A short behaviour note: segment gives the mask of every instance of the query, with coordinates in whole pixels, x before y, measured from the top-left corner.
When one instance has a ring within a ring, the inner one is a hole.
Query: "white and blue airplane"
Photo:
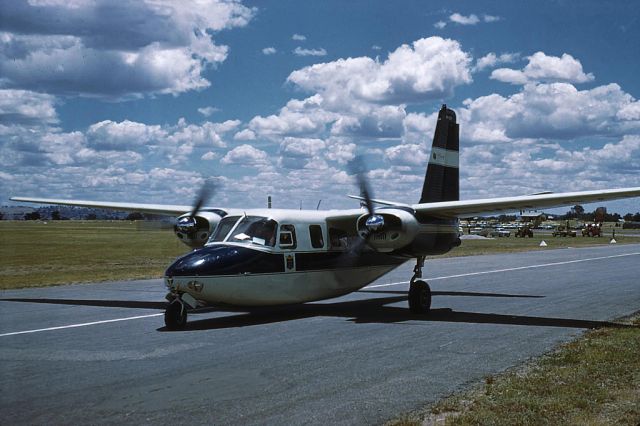
[[[168,205],[13,197],[13,201],[89,207],[177,216],[175,231],[178,238],[194,250],[175,260],[166,270],[164,280],[168,290],[165,323],[170,330],[186,326],[188,310],[196,308],[200,304],[223,304],[237,306],[270,306],[302,303],[336,297],[357,291],[410,259],[416,260],[408,297],[410,312],[418,314],[428,314],[431,304],[431,291],[428,284],[421,280],[425,256],[443,254],[460,245],[459,218],[504,212],[538,209],[603,201],[640,196],[640,187],[564,193],[549,193],[489,199],[459,200],[459,128],[454,111],[443,105],[439,114],[421,197],[417,204],[404,204],[372,198],[362,169],[355,171],[362,196],[350,196],[362,201],[367,209],[329,210],[238,209],[204,206],[209,192],[204,188],[194,206]]]

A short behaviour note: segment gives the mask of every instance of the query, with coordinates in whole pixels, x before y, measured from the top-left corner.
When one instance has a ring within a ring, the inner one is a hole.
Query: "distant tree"
[[[51,220],[61,220],[61,216],[59,211],[57,210],[56,210],[51,213]]]
[[[1,211],[0,213],[0,220],[3,220],[4,216],[4,215]]]
[[[633,221],[633,215],[632,213],[628,213],[622,217],[626,221]]]
[[[584,215],[585,210],[583,209],[585,208],[580,205],[576,205],[571,208],[571,209],[574,214],[575,212],[575,216],[578,218],[579,218],[583,215]]]
[[[97,219],[97,215],[94,213],[89,213],[86,217],[85,219],[88,220],[95,220]]]
[[[25,214],[24,216],[24,220],[40,220],[41,217],[39,212],[35,211],[35,212]]]
[[[136,212],[131,212],[126,218],[126,220],[133,221],[138,220],[142,220],[144,219],[144,215],[142,213]]]

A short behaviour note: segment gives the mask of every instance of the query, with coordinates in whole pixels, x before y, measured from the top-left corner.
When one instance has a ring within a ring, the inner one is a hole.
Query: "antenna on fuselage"
[[[317,205],[316,211],[317,210],[319,210],[321,202],[322,202],[322,199],[320,199]]]
[[[269,194],[268,199],[268,209],[271,209],[272,207],[272,198]]]

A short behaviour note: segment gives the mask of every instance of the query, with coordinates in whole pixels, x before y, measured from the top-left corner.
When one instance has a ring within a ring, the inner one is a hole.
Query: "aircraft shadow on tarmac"
[[[177,332],[246,327],[317,317],[331,317],[344,318],[356,324],[372,323],[441,322],[452,322],[476,324],[491,324],[554,327],[588,329],[606,327],[625,328],[634,326],[604,321],[497,314],[457,311],[447,308],[432,309],[429,315],[418,315],[409,313],[407,307],[386,306],[400,302],[406,303],[406,291],[363,290],[358,293],[398,294],[398,296],[381,297],[333,303],[311,303],[278,307],[246,309],[235,309],[201,308],[194,311],[185,329]],[[110,300],[43,299],[39,298],[2,298],[0,301],[125,308],[162,309],[166,308],[166,302],[154,302]],[[541,298],[545,296],[489,293],[434,291],[432,296],[459,296],[525,298]],[[215,312],[221,311],[234,313],[229,315],[203,319],[196,319],[198,313]],[[157,331],[170,331],[163,327]]]

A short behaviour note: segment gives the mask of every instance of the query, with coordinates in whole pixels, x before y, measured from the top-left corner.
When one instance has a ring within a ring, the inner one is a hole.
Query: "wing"
[[[544,194],[498,198],[416,204],[412,206],[419,213],[436,216],[447,217],[469,217],[490,214],[555,207],[613,200],[625,198],[640,197],[640,187],[630,188],[577,192]]]
[[[174,205],[152,204],[114,202],[87,201],[85,200],[72,200],[56,199],[38,198],[16,197],[10,197],[12,201],[46,204],[87,207],[94,208],[98,208],[121,211],[131,211],[162,215],[175,216],[183,214],[191,211],[192,206],[186,205]]]

